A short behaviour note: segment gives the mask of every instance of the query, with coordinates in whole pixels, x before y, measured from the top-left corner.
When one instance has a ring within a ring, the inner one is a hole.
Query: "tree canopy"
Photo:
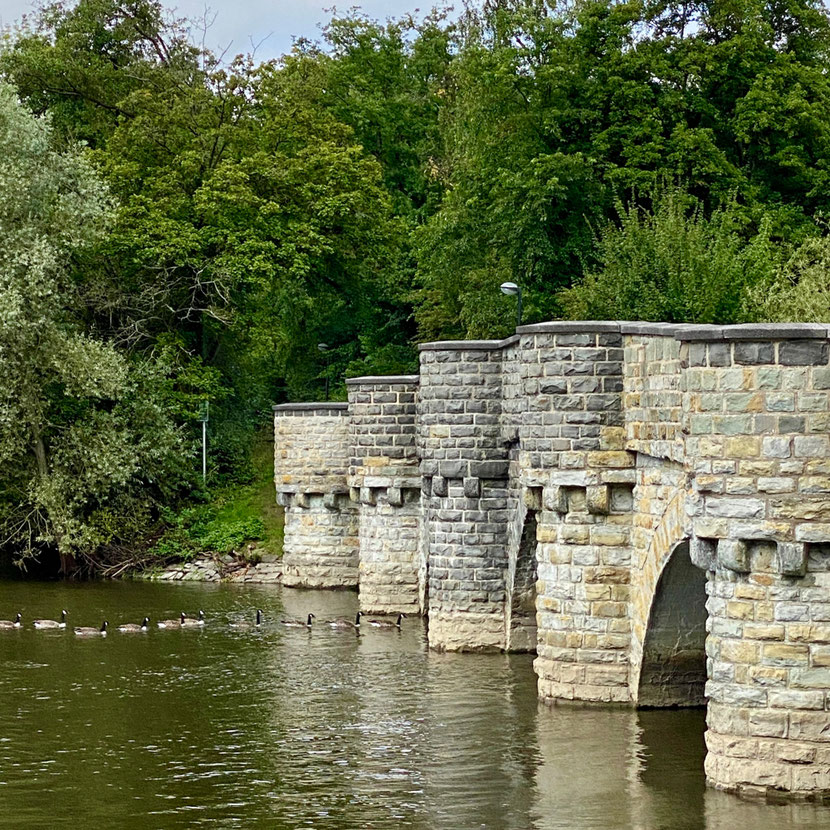
[[[728,323],[790,315],[829,320],[825,216],[830,206],[830,20],[818,0],[702,0],[589,0],[573,4],[513,0],[379,23],[357,12],[331,19],[319,43],[301,40],[280,60],[258,63],[249,55],[221,61],[197,44],[157,0],[58,0],[5,38],[0,49],[2,160],[0,339],[4,389],[0,453],[10,464],[0,479],[0,519],[15,550],[59,549],[65,556],[95,557],[101,548],[154,538],[167,509],[201,496],[194,461],[198,406],[211,401],[211,482],[245,481],[253,431],[275,401],[321,397],[329,379],[335,397],[344,397],[343,376],[412,371],[418,339],[502,336],[512,329],[514,302],[497,291],[505,279],[522,284],[527,321],[579,316]],[[81,469],[88,478],[76,495],[66,489]]]

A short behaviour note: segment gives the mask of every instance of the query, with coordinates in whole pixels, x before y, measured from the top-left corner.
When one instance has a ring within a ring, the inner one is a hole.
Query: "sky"
[[[293,37],[302,36],[315,40],[320,37],[320,26],[332,16],[325,11],[334,5],[333,0],[210,0],[206,5],[206,0],[163,0],[166,7],[176,9],[177,16],[192,19],[203,19],[208,9],[208,19],[215,19],[205,38],[206,45],[220,54],[227,49],[226,56],[252,51],[252,44],[257,47],[256,58],[262,60],[276,57],[290,50]],[[415,0],[362,0],[359,7],[370,17],[383,20],[389,17],[398,17],[417,8],[427,9],[434,5],[433,0],[422,2]],[[33,0],[0,0],[0,26],[10,26],[34,8]],[[343,11],[358,3],[352,0],[338,7]]]

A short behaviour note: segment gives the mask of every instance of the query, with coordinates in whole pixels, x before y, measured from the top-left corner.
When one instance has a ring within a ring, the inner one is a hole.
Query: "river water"
[[[427,830],[607,830],[635,828],[645,830],[781,830],[830,826],[830,807],[758,805],[704,789],[703,712],[637,712],[537,705],[531,657],[430,654],[421,620],[405,620],[402,633],[366,629],[360,636],[316,626],[312,631],[285,629],[277,620],[314,612],[321,618],[355,613],[357,597],[352,593],[303,592],[271,587],[121,583],[83,584],[0,581],[0,619],[21,611],[29,625],[20,631],[0,631],[0,829],[46,828],[212,828]],[[54,617],[67,607],[70,626],[167,618],[204,608],[208,620],[203,630],[162,631],[88,639],[31,629],[31,618]],[[266,612],[262,630],[234,631],[229,622],[253,619],[257,607]]]

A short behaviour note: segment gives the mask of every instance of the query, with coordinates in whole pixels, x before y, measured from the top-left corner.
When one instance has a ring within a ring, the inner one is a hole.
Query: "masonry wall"
[[[423,611],[421,582],[427,570],[421,560],[420,534],[421,486],[416,444],[416,398],[419,376],[354,378],[348,381],[351,454],[348,479],[352,499],[359,505],[359,579],[360,609],[366,612],[386,614],[399,613],[419,614]]]
[[[350,442],[348,408],[345,404],[309,404],[287,404],[274,407],[275,441],[275,481],[278,501],[285,509],[283,584],[290,587],[337,588],[358,587],[358,514],[349,497],[347,475],[350,456]]]
[[[421,366],[418,402],[418,442],[423,480],[422,503],[428,573],[429,642],[433,648],[461,650],[489,650],[506,648],[505,612],[507,561],[508,452],[500,437],[502,345],[500,341],[463,341],[421,345]]]
[[[521,373],[526,404],[519,427],[519,467],[530,499],[540,504],[537,534],[537,657],[535,662],[540,696],[546,699],[590,700],[621,703],[629,699],[628,683],[630,527],[631,523],[630,494],[633,478],[633,458],[623,450],[622,407],[622,337],[617,324],[595,323],[580,324],[554,323],[520,328]]]
[[[722,789],[761,794],[784,792],[811,799],[830,792],[830,715],[827,710],[830,685],[830,533],[830,440],[828,433],[830,376],[827,335],[823,328],[798,327],[787,339],[759,339],[770,334],[754,326],[715,332],[688,332],[688,362],[684,417],[687,424],[686,463],[694,472],[689,507],[693,514],[694,560],[708,571],[708,722],[706,771],[709,782]]]

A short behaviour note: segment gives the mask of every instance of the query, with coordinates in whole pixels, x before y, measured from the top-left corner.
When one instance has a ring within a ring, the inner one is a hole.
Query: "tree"
[[[114,204],[105,186],[77,144],[59,151],[48,118],[36,118],[20,103],[11,87],[0,85],[0,282],[0,463],[4,471],[0,501],[0,525],[4,545],[14,545],[22,556],[50,547],[59,551],[66,569],[77,555],[88,555],[117,536],[114,519],[145,512],[158,490],[152,482],[158,470],[178,448],[179,435],[151,400],[143,399],[141,369],[134,370],[117,350],[83,327],[76,266],[83,251],[101,240],[110,223]]]
[[[814,233],[813,217],[830,210],[826,160],[830,154],[830,81],[826,70],[830,53],[830,25],[825,8],[815,0],[786,3],[710,0],[698,3],[593,0],[581,4],[495,3],[464,19],[465,41],[452,64],[441,125],[445,150],[438,164],[445,195],[441,205],[417,236],[419,295],[416,311],[421,337],[501,335],[511,330],[509,308],[497,295],[498,282],[508,278],[523,284],[528,320],[561,316],[560,293],[594,265],[594,229],[613,217],[617,202],[633,191],[647,195],[663,181],[682,181],[706,218],[731,198],[742,217],[736,232],[748,241],[767,215],[771,237],[788,243]]]
[[[676,187],[660,188],[649,200],[654,207],[646,212],[633,201],[627,207],[617,202],[618,219],[601,228],[596,243],[595,264],[582,279],[560,295],[564,311],[572,319],[612,319],[725,324],[739,321],[748,315],[747,288],[758,282],[767,282],[774,272],[778,253],[769,236],[770,222],[764,219],[759,232],[746,241],[742,232],[741,212],[733,199],[706,218],[699,202],[689,198],[685,191]]]

